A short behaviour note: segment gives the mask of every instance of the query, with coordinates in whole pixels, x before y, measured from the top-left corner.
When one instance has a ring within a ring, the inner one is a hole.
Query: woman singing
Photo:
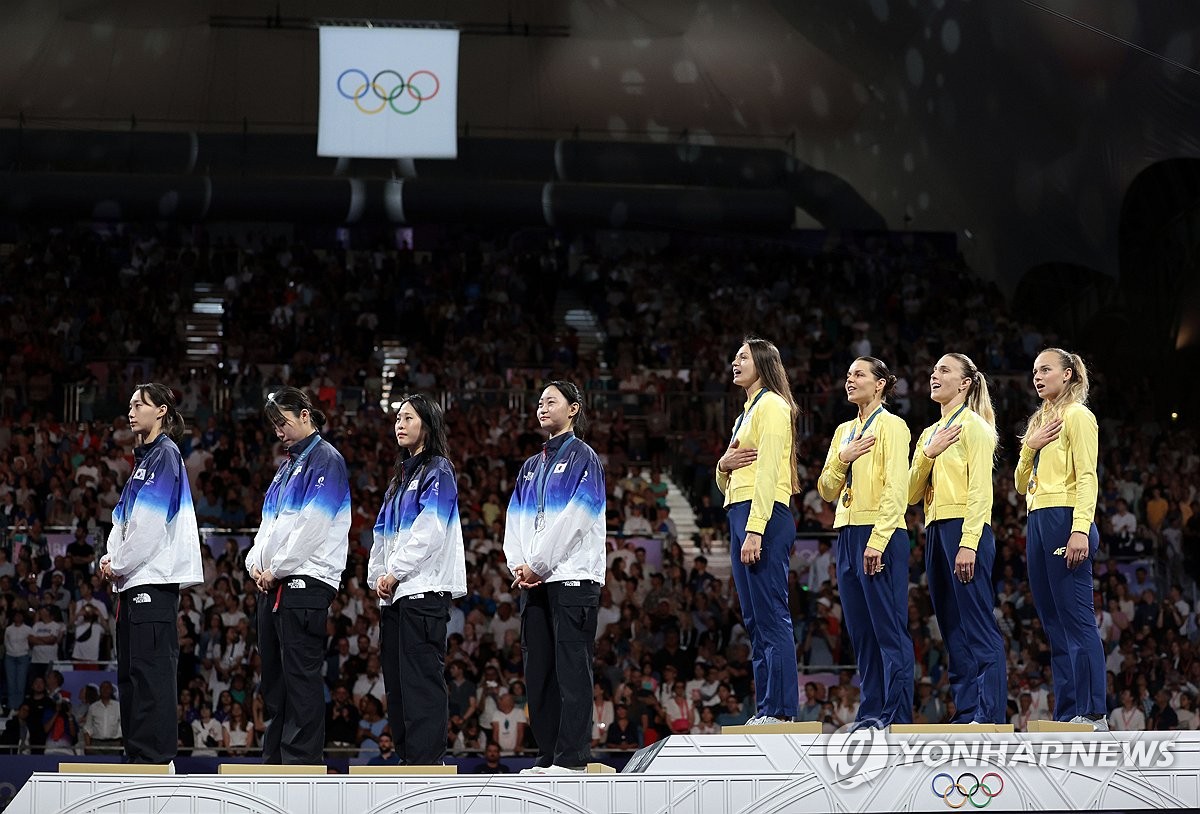
[[[857,407],[857,419],[838,425],[817,485],[822,499],[835,503],[834,529],[840,529],[837,544],[837,577],[845,622],[861,674],[861,700],[855,724],[881,728],[894,723],[911,723],[913,710],[914,650],[908,630],[908,540],[903,516],[907,505],[909,432],[906,422],[886,410],[883,403],[897,381],[882,361],[873,357],[859,357],[848,368],[845,385],[847,400]]]
[[[545,387],[537,406],[537,421],[549,437],[542,450],[522,464],[509,506],[503,545],[508,567],[514,578],[513,587],[522,587],[521,635],[531,728],[539,749],[539,758],[527,773],[554,774],[585,772],[590,756],[594,645],[600,594],[606,567],[605,532],[606,493],[603,468],[596,453],[581,439],[587,426],[582,395],[573,383],[556,380]]]
[[[1015,475],[1017,492],[1026,496],[1028,577],[1035,605],[1050,644],[1055,697],[1055,720],[1090,724],[1098,731],[1108,730],[1105,706],[1105,658],[1094,615],[1092,561],[1100,540],[1094,520],[1098,491],[1098,428],[1096,418],[1086,406],[1089,386],[1086,368],[1080,356],[1054,347],[1040,352],[1033,365],[1033,385],[1043,403],[1027,422]]]
[[[444,660],[451,599],[466,595],[465,559],[455,471],[447,456],[447,438],[442,409],[437,403],[420,394],[403,397],[396,415],[395,436],[399,449],[394,472],[377,519],[366,579],[377,591],[381,608],[381,650],[391,732],[401,765],[440,765],[446,751],[449,696],[444,674]]]
[[[326,618],[346,565],[351,508],[347,470],[341,454],[318,432],[325,423],[325,415],[314,407],[308,395],[297,388],[284,387],[268,396],[264,411],[288,453],[268,488],[262,506],[262,522],[246,558],[246,568],[265,596],[258,604],[258,632],[262,669],[261,690],[270,722],[262,743],[264,763],[317,765],[323,762],[325,719],[324,685],[321,676],[325,653]]]
[[[168,764],[177,753],[177,671],[179,651],[177,617],[180,589],[203,581],[197,521],[182,457],[176,442],[183,434],[184,422],[177,409],[172,391],[161,383],[138,384],[129,405],[128,423],[138,439],[134,468],[113,511],[113,527],[108,537],[107,552],[98,563],[101,576],[112,581],[117,595],[116,630],[121,728],[126,762]]]
[[[745,406],[734,425],[730,446],[717,464],[716,483],[724,494],[731,539],[732,570],[745,626],[752,644],[752,666],[756,695],[756,711],[749,724],[770,724],[790,721],[799,711],[798,675],[792,619],[788,605],[788,572],[790,552],[795,538],[795,525],[788,505],[798,489],[794,432],[798,412],[777,347],[767,340],[749,336],[739,348],[732,363],[733,383],[745,390]]]
[[[926,556],[928,588],[949,657],[949,676],[956,712],[950,723],[1008,723],[1005,647],[994,614],[995,601],[992,578],[996,547],[990,524],[993,492],[992,471],[996,440],[995,417],[986,379],[966,355],[950,352],[939,359],[930,376],[931,399],[941,406],[941,418],[920,435],[909,472],[908,503],[923,502],[927,533]]]

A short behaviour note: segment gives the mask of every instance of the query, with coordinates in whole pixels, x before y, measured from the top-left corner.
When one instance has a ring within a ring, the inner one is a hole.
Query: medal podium
[[[782,814],[794,812],[942,812],[958,808],[998,811],[1175,811],[1200,809],[1200,732],[1107,733],[1050,731],[1020,734],[934,727],[937,731],[828,735],[782,732],[709,735],[673,735],[636,753],[622,773],[565,775],[491,775],[413,774],[285,775],[261,766],[254,774],[187,775],[72,773],[35,773],[6,810],[15,814],[93,813],[152,814],[438,814]]]

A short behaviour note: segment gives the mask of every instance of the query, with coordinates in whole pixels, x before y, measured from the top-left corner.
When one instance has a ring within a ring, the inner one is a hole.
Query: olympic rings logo
[[[963,772],[956,780],[949,774],[943,772],[934,777],[931,784],[933,793],[944,801],[948,807],[955,809],[963,807],[968,801],[976,808],[984,808],[1004,790],[1004,779],[995,772],[986,773],[981,779],[971,772]],[[995,778],[1000,785],[994,790],[987,783],[988,778]],[[939,781],[943,777],[947,782],[944,788],[939,789]],[[968,784],[964,782],[968,777],[972,781]]]
[[[371,78],[361,69],[347,69],[340,74],[336,83],[336,88],[340,95],[353,102],[360,112],[367,115],[375,115],[390,107],[393,112],[402,115],[411,115],[419,109],[422,103],[434,99],[440,91],[440,80],[433,72],[423,69],[415,71],[406,78],[395,70],[387,69],[380,71]]]

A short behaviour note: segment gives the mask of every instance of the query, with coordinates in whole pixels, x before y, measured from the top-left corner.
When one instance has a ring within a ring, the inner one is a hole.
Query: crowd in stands
[[[800,719],[823,721],[830,731],[854,719],[858,695],[827,535],[834,515],[814,489],[833,427],[848,416],[840,381],[850,359],[867,354],[883,356],[900,378],[893,407],[917,431],[934,420],[927,372],[942,350],[966,351],[992,378],[1002,445],[995,478],[997,620],[1008,644],[1010,710],[1015,724],[1053,714],[1048,647],[1024,579],[1024,509],[1011,484],[1017,430],[1032,407],[1026,368],[1055,334],[1013,319],[995,287],[931,244],[866,239],[807,252],[784,246],[664,249],[617,254],[535,238],[449,241],[432,251],[313,249],[298,241],[248,237],[240,243],[116,227],[36,232],[4,248],[0,274],[24,283],[0,291],[0,605],[5,664],[3,749],[104,751],[120,744],[111,685],[101,681],[76,697],[64,696],[60,661],[101,664],[112,654],[112,602],[92,566],[131,466],[134,438],[122,416],[133,385],[154,379],[174,386],[190,425],[181,447],[201,526],[233,530],[205,536],[205,583],[182,593],[180,617],[180,741],[195,754],[252,754],[264,730],[254,618],[259,597],[241,562],[267,486],[283,454],[261,413],[264,394],[281,383],[309,388],[328,409],[327,436],[344,455],[352,480],[351,558],[327,626],[328,747],[338,754],[387,760],[378,608],[364,581],[372,528],[396,453],[390,417],[382,412],[382,339],[401,338],[406,352],[392,391],[442,394],[461,495],[469,594],[455,606],[446,653],[452,718],[447,743],[460,754],[517,753],[529,748],[517,610],[501,549],[505,510],[516,469],[541,444],[528,395],[550,372],[575,379],[593,399],[590,441],[606,462],[611,550],[597,642],[594,747],[628,751],[674,732],[709,732],[747,720],[752,697],[748,641],[730,581],[713,576],[704,557],[686,554],[666,504],[669,476],[695,504],[701,550],[725,557],[723,516],[711,477],[739,403],[728,382],[728,361],[747,327],[778,342],[805,412],[795,513],[799,532],[821,538],[812,556],[795,556],[789,598],[805,688]],[[1193,433],[1096,408],[1101,420],[1101,492],[1097,515],[1106,543],[1096,578],[1097,621],[1107,648],[1112,728],[1196,728],[1200,677],[1200,634],[1192,584],[1200,542],[1200,453]],[[946,657],[924,582],[924,532],[919,506],[909,511],[912,632],[918,676],[915,721],[948,721]],[[225,293],[225,337],[219,368],[188,359],[183,322],[193,281],[212,281]],[[593,310],[604,338],[593,355],[556,319],[558,297],[566,291]],[[624,540],[647,535],[663,539],[661,563]],[[78,420],[63,422],[64,387],[79,382]],[[1129,573],[1115,557],[1147,556],[1152,565]],[[48,534],[71,533],[66,550],[52,558]]]

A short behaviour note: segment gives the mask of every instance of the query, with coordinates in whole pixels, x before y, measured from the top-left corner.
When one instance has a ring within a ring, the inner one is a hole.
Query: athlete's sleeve
[[[716,485],[723,495],[727,494],[731,477],[731,473],[719,470],[719,460],[716,468],[715,469],[715,477]]]
[[[1037,451],[1023,442],[1014,474],[1015,487],[1018,494],[1023,496],[1027,494],[1028,484],[1033,474],[1033,466]]]
[[[319,551],[327,539],[335,519],[349,503],[350,493],[346,467],[340,456],[333,455],[328,457],[326,465],[310,467],[296,477],[305,477],[303,488],[288,509],[299,512],[301,516],[291,532],[272,558],[269,570],[276,576],[292,574]]]
[[[934,460],[925,455],[924,449],[927,438],[933,432],[932,428],[927,428],[921,435],[913,453],[908,475],[908,490],[907,505],[922,503],[925,495],[932,471]]]
[[[755,483],[745,532],[763,534],[773,512],[777,487],[781,478],[786,479],[790,490],[791,482],[791,471],[781,471],[781,461],[791,459],[789,426],[791,414],[785,403],[781,404],[773,398],[763,401],[751,417],[752,425],[756,431],[758,456],[755,463]]]
[[[881,438],[877,438],[875,455],[883,454],[880,468],[883,478],[878,515],[866,546],[884,552],[895,530],[904,527],[904,516],[907,506],[908,467],[910,432],[902,419],[896,418],[886,424]]]
[[[145,476],[131,492],[132,506],[125,508],[126,523],[123,539],[109,549],[109,563],[114,574],[121,576],[128,574],[145,564],[167,541],[168,524],[173,520],[180,507],[180,492],[179,470],[183,461],[174,461],[170,455],[163,452],[160,446],[144,460]]]
[[[1076,480],[1076,499],[1072,520],[1072,532],[1088,533],[1094,521],[1098,494],[1098,426],[1094,415],[1085,408],[1069,410],[1064,421],[1064,430],[1069,439],[1071,454]]]
[[[452,471],[441,466],[426,472],[423,478],[418,499],[419,509],[405,544],[392,551],[387,563],[387,570],[401,582],[411,578],[421,563],[425,561],[433,551],[447,543],[449,523],[457,504],[457,485]]]
[[[367,573],[367,587],[372,591],[377,584],[379,579],[386,573],[388,556],[387,546],[397,530],[385,528],[384,517],[387,504],[398,497],[399,492],[397,495],[388,496],[380,510],[373,528],[373,541],[368,560]]]
[[[817,483],[817,490],[822,499],[831,503],[835,503],[845,484],[846,474],[849,465],[842,462],[838,455],[845,427],[844,425],[837,428],[831,441],[827,456]]]
[[[960,443],[966,442],[967,472],[967,499],[960,546],[977,551],[984,525],[990,522],[993,498],[993,482],[992,477],[995,442],[994,435],[977,421],[964,422]]]
[[[525,525],[523,514],[526,510],[523,504],[522,490],[525,483],[525,476],[528,462],[519,470],[515,483],[506,515],[503,548],[508,569],[512,574],[517,566],[528,563],[529,558],[525,552],[525,546],[522,536]]]

